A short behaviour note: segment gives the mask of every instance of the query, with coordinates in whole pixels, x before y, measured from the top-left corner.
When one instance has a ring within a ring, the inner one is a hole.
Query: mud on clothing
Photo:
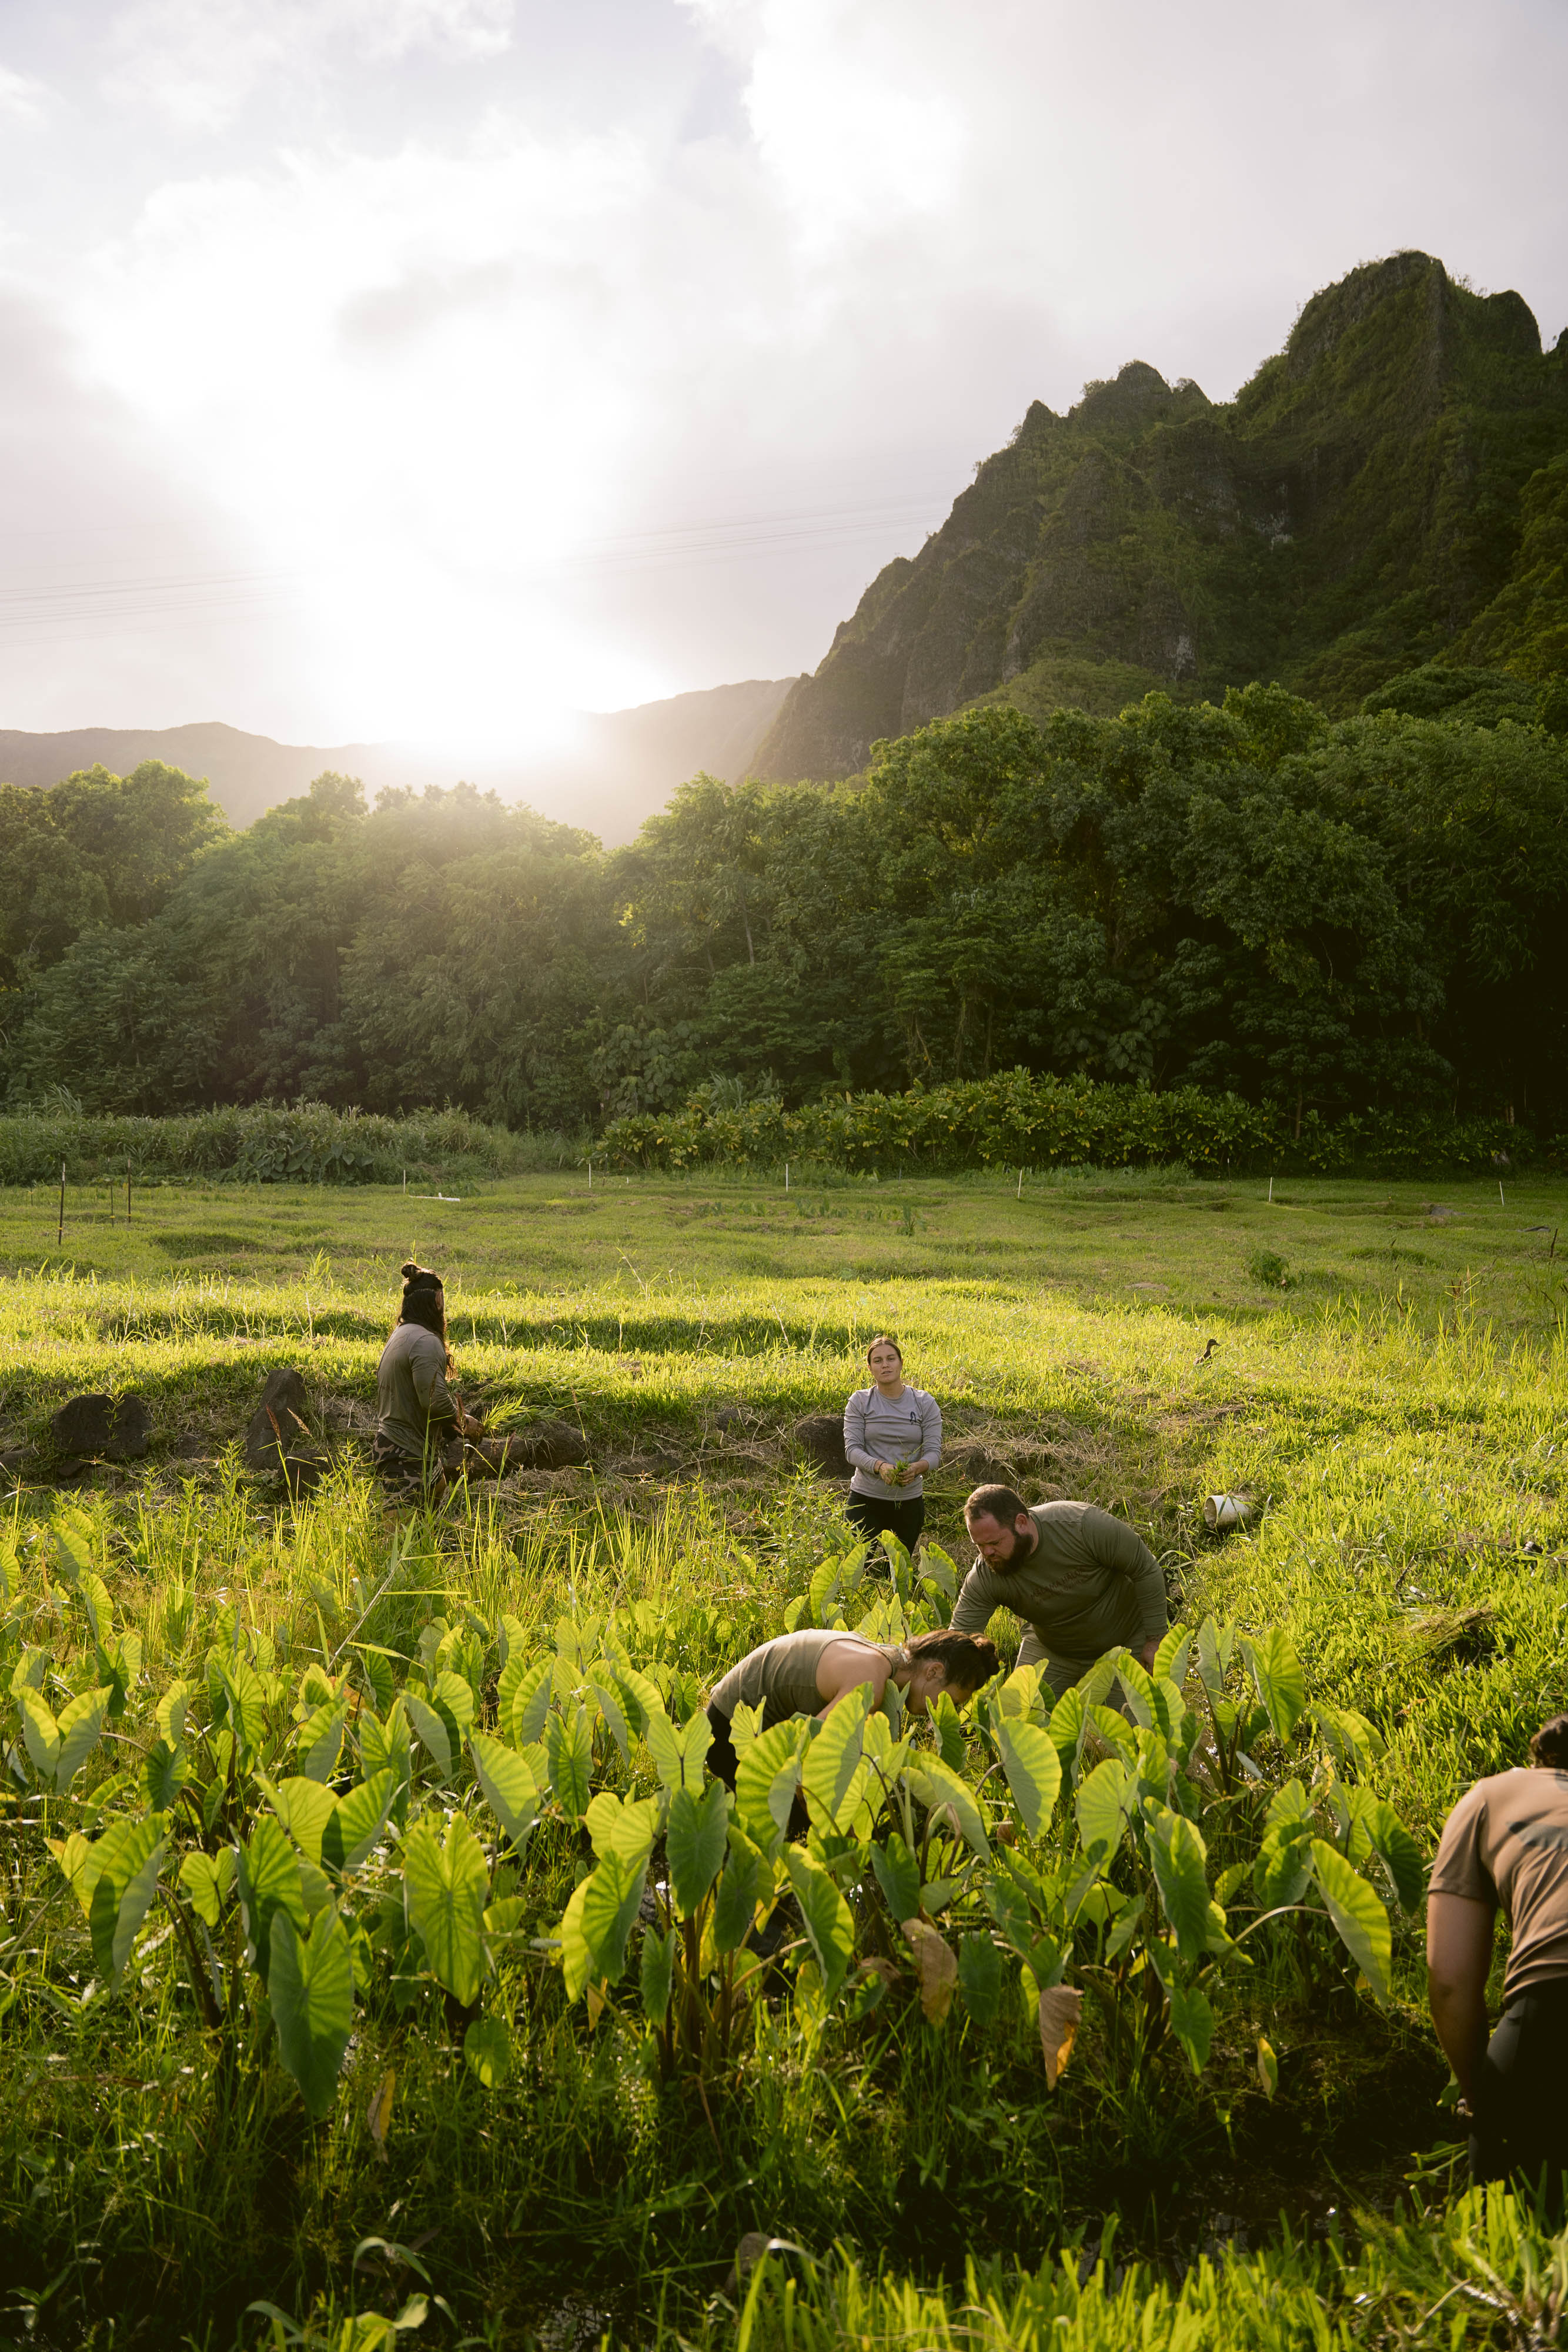
[[[846,1404],[843,1425],[845,1454],[853,1467],[852,1492],[883,1500],[909,1501],[923,1495],[923,1478],[915,1478],[895,1487],[876,1475],[875,1463],[927,1460],[935,1466],[940,1457],[942,1442],[941,1413],[934,1398],[906,1383],[897,1401],[887,1401],[875,1385],[855,1391]]]
[[[421,1461],[433,1456],[456,1433],[457,1405],[446,1383],[447,1349],[442,1339],[418,1324],[400,1323],[391,1335],[378,1365],[378,1439]]]
[[[1046,1682],[1057,1696],[1077,1682],[1104,1652],[1126,1646],[1136,1652],[1149,1642],[1162,1640],[1169,1623],[1164,1577],[1148,1548],[1127,1523],[1085,1502],[1064,1500],[1030,1507],[1037,1540],[1029,1557],[999,1570],[978,1559],[966,1577],[952,1615],[951,1631],[983,1633],[998,1608],[1010,1610],[1025,1625],[1018,1663],[1044,1665]]]

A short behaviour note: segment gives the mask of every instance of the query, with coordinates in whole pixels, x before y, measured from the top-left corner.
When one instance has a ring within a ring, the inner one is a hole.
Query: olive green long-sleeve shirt
[[[1150,1551],[1129,1524],[1085,1502],[1063,1500],[1033,1507],[1030,1513],[1037,1530],[1036,1547],[1027,1558],[1002,1570],[977,1560],[964,1580],[951,1620],[952,1631],[983,1633],[998,1608],[1011,1610],[1026,1625],[1019,1661],[1078,1670],[1066,1675],[1063,1688],[1104,1652],[1125,1645],[1135,1651],[1165,1635],[1169,1615],[1163,1574]]]

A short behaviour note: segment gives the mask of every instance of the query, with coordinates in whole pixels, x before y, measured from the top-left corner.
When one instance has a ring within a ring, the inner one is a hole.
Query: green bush
[[[65,1108],[0,1117],[0,1184],[31,1184],[58,1181],[62,1161],[72,1184],[124,1172],[128,1163],[136,1181],[230,1180],[247,1182],[400,1183],[404,1173],[421,1178],[512,1174],[577,1156],[578,1146],[559,1136],[516,1136],[451,1108],[393,1118],[305,1101],[297,1104],[222,1108],[182,1117],[97,1117]]]
[[[1033,1168],[1089,1164],[1110,1168],[1184,1163],[1196,1172],[1399,1173],[1435,1168],[1485,1171],[1505,1148],[1515,1165],[1534,1157],[1535,1140],[1525,1130],[1485,1118],[1458,1124],[1391,1112],[1368,1112],[1329,1126],[1312,1114],[1296,1124],[1283,1110],[1190,1087],[1165,1091],[1031,1075],[1020,1067],[986,1079],[894,1095],[874,1092],[831,1097],[790,1111],[771,1097],[728,1108],[695,1097],[678,1112],[622,1118],[607,1126],[594,1150],[618,1165],[677,1170],[706,1164],[776,1164],[787,1159],[854,1171],[935,1172],[967,1167]]]

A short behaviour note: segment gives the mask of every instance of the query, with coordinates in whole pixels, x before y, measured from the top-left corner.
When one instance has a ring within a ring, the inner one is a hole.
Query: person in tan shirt
[[[1546,2172],[1559,2204],[1568,2169],[1568,1714],[1543,1724],[1531,1740],[1533,1766],[1482,1779],[1465,1794],[1448,1819],[1430,1878],[1427,1916],[1428,2000],[1435,2028],[1471,2116],[1470,2168],[1477,2183],[1517,2173],[1533,2184]],[[1501,2014],[1489,2040],[1485,1993],[1491,1963],[1495,1920],[1500,1909],[1511,1931]]]

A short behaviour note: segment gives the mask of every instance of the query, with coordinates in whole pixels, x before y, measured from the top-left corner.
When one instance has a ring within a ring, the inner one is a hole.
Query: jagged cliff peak
[[[1283,348],[1225,405],[1138,358],[1093,383],[1064,416],[1034,401],[1009,445],[986,460],[916,558],[896,560],[877,575],[815,673],[794,685],[758,755],[758,772],[783,777],[841,777],[862,767],[873,743],[988,695],[1041,709],[1064,701],[1112,710],[1155,686],[1192,697],[1274,677],[1339,709],[1461,641],[1508,583],[1520,546],[1524,485],[1568,446],[1568,334],[1544,356],[1535,317],[1518,293],[1477,294],[1427,254],[1410,250],[1360,266],[1306,301]]]

